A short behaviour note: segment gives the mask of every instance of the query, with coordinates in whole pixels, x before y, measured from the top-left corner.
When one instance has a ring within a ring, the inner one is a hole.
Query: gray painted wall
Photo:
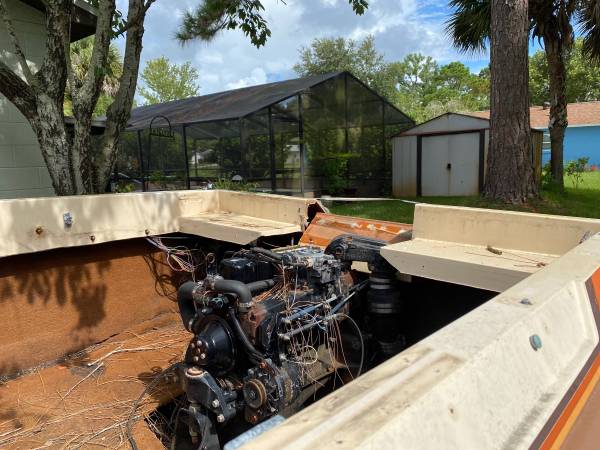
[[[0,93],[0,198],[37,197],[54,195],[54,190],[35,135],[24,116]],[[45,51],[45,37],[44,14],[16,0],[7,0],[7,5],[26,57],[33,71],[41,64]],[[0,59],[20,73],[19,65],[14,54],[14,49],[3,23],[0,23]]]

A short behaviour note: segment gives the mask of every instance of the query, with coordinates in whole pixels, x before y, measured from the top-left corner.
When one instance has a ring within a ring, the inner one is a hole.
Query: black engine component
[[[203,447],[211,449],[219,446],[218,430],[237,417],[243,417],[248,424],[255,424],[273,415],[293,412],[331,378],[344,369],[351,377],[361,372],[365,358],[365,342],[359,326],[349,317],[351,300],[367,285],[367,281],[357,282],[350,268],[352,261],[367,261],[371,270],[370,289],[367,295],[368,327],[374,336],[382,354],[392,354],[399,345],[397,329],[392,322],[399,318],[399,300],[394,283],[395,272],[379,254],[382,242],[354,236],[344,236],[333,241],[325,251],[315,247],[296,247],[275,252],[259,248],[240,251],[221,262],[219,275],[211,273],[200,283],[187,282],[177,292],[180,311],[185,328],[194,334],[180,369],[183,388],[190,403],[187,410],[190,435]],[[352,350],[359,352],[360,357],[349,355]],[[347,320],[353,325],[346,327],[341,323]]]
[[[231,258],[225,259],[221,262],[219,271],[223,278],[230,280],[236,280],[245,283],[268,279],[272,278],[274,272],[272,264],[266,261],[258,260],[254,260],[250,258],[242,257],[233,257]]]
[[[325,253],[333,254],[342,261],[349,262],[359,261],[366,262],[371,272],[369,280],[370,289],[367,294],[367,309],[369,325],[369,330],[373,336],[379,348],[378,361],[387,359],[402,350],[405,346],[405,340],[397,326],[402,312],[402,304],[395,278],[396,270],[380,255],[380,248],[387,244],[380,240],[347,234],[334,238],[325,250]]]
[[[203,318],[197,326],[198,332],[195,337],[195,341],[191,342],[188,347],[189,355],[186,355],[186,362],[194,364],[200,367],[205,367],[210,368],[215,375],[222,375],[233,369],[235,364],[236,350],[233,332],[225,320],[219,316],[215,315],[208,315]]]

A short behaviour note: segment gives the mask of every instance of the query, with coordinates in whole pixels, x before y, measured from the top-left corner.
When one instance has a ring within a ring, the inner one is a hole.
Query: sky
[[[297,62],[299,49],[310,44],[314,38],[343,37],[359,40],[370,34],[374,36],[376,48],[385,55],[387,61],[401,60],[408,53],[419,52],[432,57],[441,63],[460,60],[475,73],[488,64],[488,54],[463,54],[454,49],[446,33],[444,24],[450,12],[446,0],[369,0],[369,8],[363,16],[355,15],[347,0],[263,0],[265,15],[272,33],[266,45],[257,50],[239,30],[225,30],[211,42],[194,41],[182,46],[174,37],[184,11],[198,4],[198,0],[159,0],[150,8],[146,20],[141,65],[142,70],[147,60],[165,56],[175,63],[190,61],[200,74],[199,84],[201,95],[224,90],[296,77],[292,67]],[[117,4],[122,10],[126,10],[126,0],[118,0]],[[123,51],[124,43],[121,39],[117,43]]]

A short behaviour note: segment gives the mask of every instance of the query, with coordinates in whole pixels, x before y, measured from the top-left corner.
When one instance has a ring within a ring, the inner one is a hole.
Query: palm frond
[[[489,42],[491,22],[491,0],[450,0],[449,5],[454,10],[446,24],[446,31],[453,41],[455,47],[465,52],[476,52],[484,50]]]
[[[583,0],[577,14],[577,21],[579,25],[579,31],[583,38],[583,53],[594,60],[596,63],[600,63],[600,0]]]

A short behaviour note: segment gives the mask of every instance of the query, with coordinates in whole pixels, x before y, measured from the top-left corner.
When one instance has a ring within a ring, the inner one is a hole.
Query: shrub
[[[553,184],[553,180],[551,170],[551,166],[550,162],[548,162],[542,167],[541,178],[541,187],[544,189],[550,188]]]
[[[239,181],[226,178],[222,178],[212,183],[213,189],[217,189],[237,191],[252,191],[256,190],[258,186],[257,183],[253,183],[242,180]]]
[[[570,178],[573,183],[574,187],[577,189],[579,185],[583,180],[583,174],[589,161],[589,157],[583,157],[576,160],[576,161],[572,160],[567,163],[565,167],[565,174]]]
[[[135,187],[134,183],[126,181],[127,180],[119,180],[116,184],[114,191],[117,193],[128,193],[133,192],[135,191]]]

